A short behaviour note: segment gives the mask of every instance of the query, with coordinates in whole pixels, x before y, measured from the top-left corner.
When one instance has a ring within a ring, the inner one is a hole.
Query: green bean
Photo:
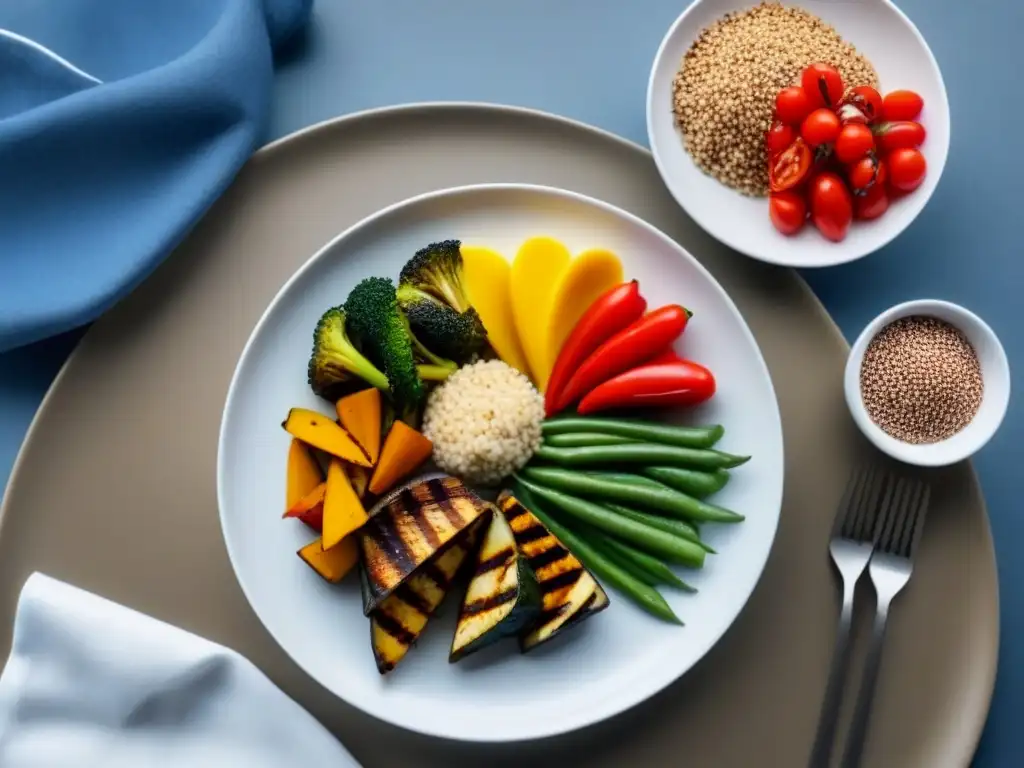
[[[696,592],[696,589],[679,578],[665,563],[648,553],[635,548],[615,538],[597,533],[601,537],[600,544],[604,546],[610,555],[617,556],[623,561],[630,563],[654,580],[653,586],[660,584],[670,585],[688,592]]]
[[[609,537],[599,531],[596,535],[586,535],[574,529],[574,532],[581,536],[599,554],[614,563],[640,581],[655,588],[661,583],[658,578],[635,562],[608,546]]]
[[[618,445],[640,441],[630,437],[611,434],[584,432],[567,432],[553,434],[544,438],[544,444],[554,447],[565,448],[605,445]]]
[[[575,432],[584,432],[614,434],[638,439],[644,441],[693,448],[711,448],[722,436],[725,430],[720,424],[703,427],[684,427],[636,419],[597,417],[566,416],[547,420],[542,424],[543,436]]]
[[[657,466],[648,466],[639,470],[646,476],[683,493],[699,498],[705,498],[722,489],[727,483],[730,477],[728,472],[724,469],[717,469],[709,471],[696,470],[679,467]]]
[[[524,477],[561,492],[587,497],[595,497],[603,501],[613,501],[681,518],[717,522],[738,522],[744,520],[743,516],[730,510],[699,500],[667,487],[661,488],[623,483],[619,481],[553,467],[527,466],[521,470]]]
[[[657,617],[669,622],[681,625],[684,624],[675,614],[662,595],[653,587],[638,579],[616,563],[603,556],[587,542],[562,525],[538,504],[536,498],[523,483],[516,482],[516,493],[522,503],[528,507],[541,523],[595,575],[617,589],[646,611]]]
[[[580,470],[584,474],[590,476],[603,478],[617,482],[632,485],[659,488],[668,488],[668,486],[654,479],[639,474],[594,470]]]
[[[699,545],[711,554],[718,554],[715,550],[701,540],[697,529],[689,522],[681,519],[664,517],[653,513],[645,512],[611,502],[606,502],[602,505],[617,513],[653,527],[657,528],[690,541]]]
[[[738,456],[711,449],[697,449],[649,443],[626,443],[613,446],[587,446],[571,448],[559,448],[542,445],[535,454],[536,458],[576,468],[597,467],[610,465],[637,464],[648,466],[661,464],[707,470],[734,468],[748,461],[750,456]]]
[[[615,513],[596,503],[539,485],[521,476],[515,477],[536,498],[554,505],[573,518],[634,544],[662,558],[693,567],[702,567],[707,552],[699,545]]]

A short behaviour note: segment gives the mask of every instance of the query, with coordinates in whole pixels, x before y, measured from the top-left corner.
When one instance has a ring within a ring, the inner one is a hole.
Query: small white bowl
[[[784,236],[776,230],[769,219],[767,199],[744,196],[702,172],[685,149],[672,107],[673,81],[683,57],[702,30],[727,13],[747,9],[757,4],[757,0],[697,0],[681,14],[666,34],[654,60],[648,86],[646,114],[649,143],[662,180],[682,208],[709,234],[733,249],[761,261],[800,268],[825,267],[854,261],[879,249],[899,235],[921,212],[938,184],[947,159],[950,136],[950,116],[947,95],[940,69],[924,38],[910,20],[889,0],[805,0],[783,4],[802,8],[830,24],[872,62],[878,74],[882,93],[898,89],[911,89],[923,96],[925,107],[920,119],[928,134],[920,149],[927,162],[927,178],[917,190],[892,202],[887,212],[877,220],[853,222],[845,239],[837,244],[827,240],[809,223],[795,236]]]
[[[1003,420],[1008,406],[1010,390],[1010,376],[1008,360],[1002,345],[991,327],[969,310],[949,302],[937,300],[917,300],[900,304],[880,314],[865,328],[852,346],[846,365],[844,379],[845,399],[855,422],[867,438],[879,449],[893,458],[908,464],[931,467],[949,465],[970,457],[988,442]],[[872,421],[863,402],[860,384],[860,372],[865,352],[872,339],[890,323],[907,316],[926,316],[943,320],[961,331],[974,348],[980,362],[984,391],[980,407],[971,422],[958,433],[943,441],[927,444],[909,444],[890,436]]]

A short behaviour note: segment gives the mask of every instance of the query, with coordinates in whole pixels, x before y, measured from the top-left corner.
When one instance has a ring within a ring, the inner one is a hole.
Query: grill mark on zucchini
[[[576,567],[569,570],[563,571],[547,579],[539,580],[541,591],[544,595],[570,587],[575,584],[584,572],[581,567]]]
[[[421,595],[410,587],[407,582],[398,586],[392,595],[394,595],[425,617],[429,616],[431,612],[431,607]]]
[[[433,502],[424,507],[424,518],[437,535],[442,541],[451,536],[462,526],[461,517],[458,522],[453,522],[453,516],[448,513],[440,504]],[[454,508],[456,513],[460,510]]]
[[[563,614],[567,608],[566,604],[561,604],[556,607],[551,609],[545,608],[537,619],[536,623],[537,627],[543,625],[557,618]]]
[[[382,610],[377,610],[375,614],[376,621],[379,627],[388,634],[404,645],[409,646],[413,644],[417,638],[415,634],[411,632],[399,621],[388,613]]]
[[[503,513],[515,532],[517,527],[515,521],[527,513],[526,512],[525,508],[520,505],[516,505],[506,513]]]
[[[442,540],[438,532],[432,524],[427,514],[427,507],[421,506],[415,506],[410,512],[410,517],[416,529],[422,538],[426,540],[431,550],[436,550],[442,545]]]
[[[462,609],[464,616],[474,616],[494,609],[514,600],[518,597],[519,592],[518,588],[513,588],[505,591],[497,595],[491,595],[484,599],[465,604]]]
[[[582,567],[578,561],[569,553],[560,547],[556,550],[563,556],[561,558],[541,569],[538,578],[542,580],[549,580],[563,573],[576,570],[580,570]]]
[[[515,538],[518,544],[522,545],[541,540],[552,535],[539,523],[536,523],[515,532]]]
[[[435,503],[444,514],[452,525],[456,527],[460,526],[462,522],[462,516],[454,503],[448,499],[438,499]]]
[[[374,536],[371,531],[364,539],[364,549],[363,554],[367,572],[372,572],[373,578],[378,581],[389,582],[396,578],[397,569],[386,551],[383,547],[378,536]]]
[[[524,555],[535,574],[542,598],[542,614],[519,636],[521,651],[526,652],[548,641],[570,627],[605,608],[609,603],[606,593],[579,560],[524,506],[510,493],[506,491],[499,497],[498,504],[513,530],[517,546]]]
[[[425,629],[430,618],[445,599],[448,589],[461,569],[472,560],[467,556],[474,546],[478,525],[473,524],[467,534],[448,545],[434,558],[427,562],[389,597],[371,615],[371,642],[378,671],[383,675],[391,672],[405,656]],[[406,631],[398,636],[387,630],[394,629],[396,623]],[[416,595],[415,599],[409,599],[409,593]],[[383,623],[380,616],[385,616]]]
[[[510,548],[499,551],[493,556],[480,563],[477,567],[475,573],[480,574],[503,567],[507,567],[515,556],[515,551]]]
[[[391,527],[374,526],[370,533],[383,555],[388,559],[399,572],[404,573],[411,570],[415,564],[415,560],[400,532]]]
[[[540,579],[544,578],[542,573],[543,569],[560,561],[566,559],[566,553],[556,546],[528,557],[529,564],[537,574]]]
[[[421,481],[389,496],[358,534],[363,556],[365,580],[363,595],[364,614],[368,616],[400,585],[433,560],[478,520],[486,507],[485,503],[453,477]],[[447,589],[453,580],[431,570],[438,586]]]
[[[442,591],[446,591],[450,585],[450,581],[433,559],[421,566],[421,573],[426,577],[433,581]]]

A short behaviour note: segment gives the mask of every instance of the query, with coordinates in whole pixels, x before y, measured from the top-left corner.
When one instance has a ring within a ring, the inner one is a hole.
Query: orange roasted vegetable
[[[341,424],[363,449],[369,458],[370,466],[375,465],[379,456],[381,437],[381,396],[378,388],[368,388],[338,400],[336,407],[338,418]]]
[[[301,408],[294,408],[289,411],[288,417],[282,425],[292,436],[313,447],[351,463],[366,466],[371,466],[366,454],[360,446],[354,442],[347,432],[333,420],[315,411]]]
[[[384,442],[378,462],[370,482],[369,491],[374,494],[379,494],[391,488],[412,472],[430,457],[433,448],[432,443],[428,438],[401,421],[395,421],[392,426]]]
[[[285,511],[284,517],[297,518],[319,533],[322,529],[323,519],[324,503],[326,492],[326,482],[321,482],[312,490]]]
[[[300,549],[297,554],[323,578],[327,581],[333,583],[340,582],[354,567],[358,561],[358,549],[355,537],[350,537],[331,549],[324,549],[320,538],[314,541]]]
[[[337,459],[333,459],[328,469],[325,496],[323,504],[323,526],[322,543],[325,551],[335,547],[348,535],[363,525],[368,519],[366,512],[347,475],[343,463]]]
[[[320,484],[324,479],[323,473],[319,464],[308,447],[297,439],[292,439],[289,449],[287,461],[286,488],[286,510],[289,509]]]

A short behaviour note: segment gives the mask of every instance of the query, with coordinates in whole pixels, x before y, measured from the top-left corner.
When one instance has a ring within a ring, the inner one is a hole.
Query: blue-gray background
[[[427,100],[477,100],[531,106],[591,123],[646,145],[644,110],[647,76],[657,45],[687,0],[512,0],[500,3],[475,0],[318,0],[311,26],[300,45],[282,58],[275,81],[275,104],[268,140],[330,117],[376,106]],[[952,140],[949,161],[935,196],[917,221],[889,247],[853,265],[805,274],[849,339],[885,307],[910,298],[937,297],[959,302],[981,314],[1000,334],[1014,368],[1024,356],[1024,343],[1017,319],[1024,281],[1019,215],[1014,210],[1024,169],[1016,119],[1024,117],[1017,53],[1024,24],[1024,5],[1017,0],[901,0],[899,4],[927,38],[943,70],[952,111]],[[1024,607],[1016,588],[1024,579],[1024,523],[1014,499],[1020,445],[1024,440],[1024,416],[1013,399],[1002,431],[976,459],[991,518],[999,561],[1002,615],[1000,665],[992,711],[974,764],[981,767],[1015,765],[1022,739],[1014,712],[1024,711],[1024,643],[1014,642],[1024,629]],[[4,484],[29,423],[51,380],[80,334],[75,333],[0,356],[0,487]]]

